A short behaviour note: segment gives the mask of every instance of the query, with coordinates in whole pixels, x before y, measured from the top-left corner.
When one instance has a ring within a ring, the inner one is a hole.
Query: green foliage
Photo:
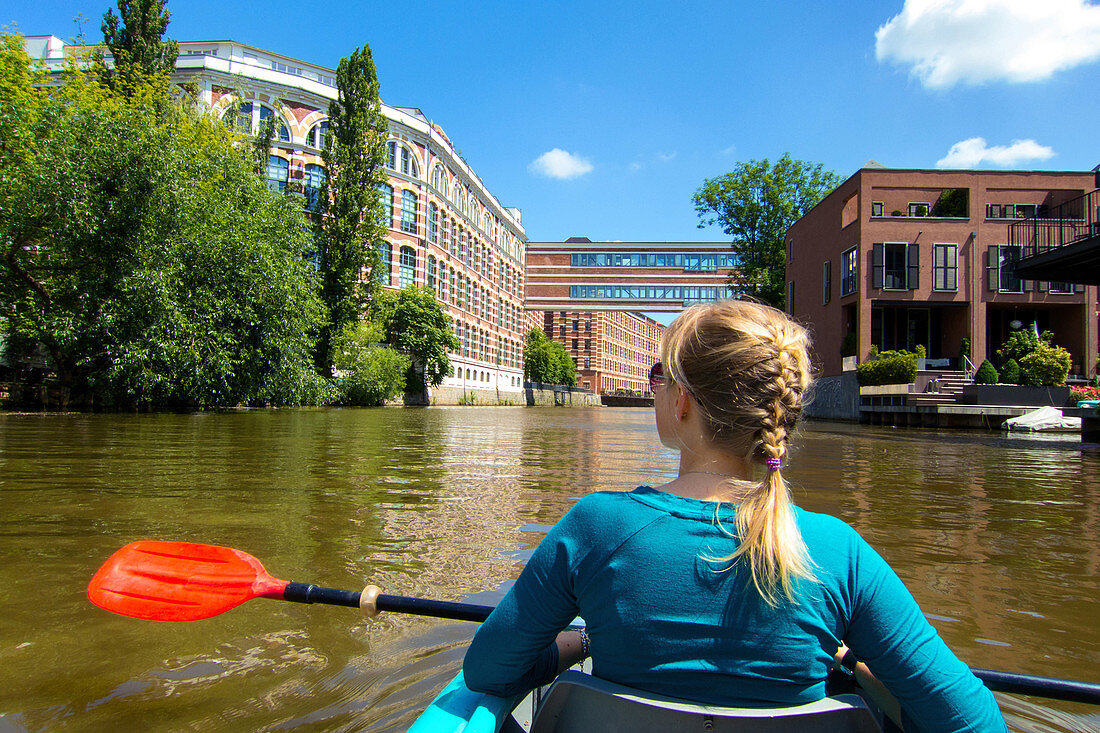
[[[915,353],[903,350],[877,352],[877,358],[857,366],[857,381],[862,386],[868,386],[892,384],[909,384],[915,381],[917,370],[916,361],[917,357]]]
[[[1019,363],[1021,381],[1025,384],[1032,386],[1058,386],[1065,383],[1071,364],[1071,355],[1066,349],[1041,342],[1035,350],[1021,358]]]
[[[178,44],[175,40],[163,41],[170,15],[164,8],[165,0],[117,0],[119,16],[109,9],[104,15],[101,27],[104,37],[104,44],[111,53],[114,65],[109,69],[101,56],[96,63],[96,71],[109,88],[130,97],[152,78],[157,77],[166,82],[173,70],[178,53]]]
[[[576,385],[576,366],[570,354],[562,344],[547,337],[543,331],[537,327],[530,329],[525,338],[524,365],[525,380],[550,384],[561,384],[572,386]]]
[[[840,347],[840,357],[847,357],[856,356],[858,345],[857,334],[853,333],[848,333],[842,339]]]
[[[700,227],[717,224],[733,239],[732,247],[738,258],[738,264],[731,276],[731,285],[740,294],[782,308],[785,300],[785,235],[788,228],[841,182],[840,177],[819,165],[793,159],[785,153],[774,165],[767,159],[739,163],[732,172],[708,180],[694,193],[693,202],[701,220]]]
[[[970,358],[971,354],[971,341],[969,337],[963,337],[961,340],[959,350],[959,359],[962,363],[962,357]]]
[[[1013,360],[1019,365],[1019,375],[1017,383],[1035,386],[1055,386],[1064,384],[1071,364],[1071,354],[1063,348],[1052,344],[1054,334],[1048,330],[1037,336],[1030,328],[1013,332],[997,352],[1006,365],[1009,360]]]
[[[1000,376],[994,366],[989,360],[985,360],[977,370],[974,376],[974,382],[977,384],[998,384],[1000,381]]]
[[[318,215],[317,258],[321,281],[321,298],[327,308],[328,318],[320,330],[315,355],[317,370],[326,375],[332,371],[332,339],[348,324],[358,320],[379,290],[378,278],[380,263],[378,249],[386,233],[378,187],[385,181],[384,162],[388,125],[381,111],[378,78],[369,47],[365,46],[340,61],[336,77],[338,98],[330,103],[328,132],[322,154],[325,170],[325,179],[320,196],[321,211]]]
[[[969,199],[969,189],[963,188],[950,188],[944,190],[933,206],[932,215],[939,217],[953,217],[964,218],[968,217]]]
[[[299,208],[270,192],[253,170],[250,156],[220,122],[171,95],[160,81],[131,85],[127,95],[114,93],[97,78],[72,63],[54,88],[42,88],[17,36],[5,36],[0,47],[0,157],[0,305],[13,335],[8,347],[45,348],[69,403],[95,406],[196,408],[242,404],[295,404],[326,399],[327,385],[311,368],[312,336],[323,317],[312,270],[302,259],[310,240]]]
[[[391,347],[383,345],[384,333],[382,326],[364,320],[346,326],[334,341],[334,366],[341,374],[337,381],[340,392],[339,401],[343,404],[365,406],[381,405],[385,400],[395,398],[404,392],[406,381],[406,373],[411,365],[411,360]]]
[[[371,315],[382,327],[385,341],[411,359],[406,382],[407,392],[422,392],[425,388],[438,386],[452,370],[447,351],[459,349],[462,344],[452,330],[452,321],[430,288],[409,286],[399,292],[383,292],[375,300]]]
[[[1030,329],[1023,329],[1012,333],[997,352],[1003,364],[1005,360],[1014,359],[1019,363],[1023,357],[1039,348],[1040,343],[1050,344],[1053,339],[1053,333],[1049,331],[1043,332],[1042,336],[1038,336]]]
[[[1021,370],[1016,360],[1009,358],[1002,366],[1000,373],[1000,379],[1002,383],[1009,384],[1021,384]]]

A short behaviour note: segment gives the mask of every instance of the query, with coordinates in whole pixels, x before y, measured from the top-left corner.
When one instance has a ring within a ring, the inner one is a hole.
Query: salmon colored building
[[[1094,172],[971,171],[889,169],[870,162],[838,187],[787,231],[787,311],[813,330],[817,362],[824,377],[842,372],[841,345],[847,334],[853,334],[859,363],[867,360],[872,345],[882,350],[925,346],[928,358],[954,368],[966,369],[958,360],[964,337],[970,340],[974,365],[992,357],[1013,330],[1036,324],[1040,331],[1053,331],[1055,342],[1072,354],[1071,374],[1091,377],[1097,373],[1097,287],[1063,282],[1027,280],[1016,277],[1013,264],[1021,255],[1019,246],[1010,244],[1009,226],[1016,221],[1044,213],[1097,187]]]
[[[577,386],[602,394],[613,394],[620,390],[649,393],[648,373],[651,367],[659,359],[658,351],[664,326],[651,318],[637,313],[609,311],[545,311],[542,328],[546,334],[566,347],[577,366]]]

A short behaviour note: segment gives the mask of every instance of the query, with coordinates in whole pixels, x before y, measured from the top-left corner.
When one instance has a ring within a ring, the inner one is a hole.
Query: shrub
[[[1003,363],[1009,359],[1013,359],[1020,363],[1023,357],[1039,348],[1041,344],[1051,345],[1053,333],[1049,331],[1044,332],[1041,336],[1037,336],[1032,330],[1025,329],[1012,333],[997,352]]]
[[[869,386],[891,384],[909,384],[915,381],[917,369],[916,364],[916,355],[904,350],[879,352],[874,360],[858,365],[857,370],[857,380],[861,386]]]
[[[1003,365],[1000,374],[1000,381],[1007,384],[1020,384],[1021,375],[1019,366],[1015,360],[1010,358]]]
[[[840,347],[840,357],[849,357],[857,355],[857,334],[853,333],[848,333],[842,339]]]
[[[1063,348],[1042,343],[1038,348],[1020,359],[1020,375],[1023,383],[1033,386],[1057,386],[1065,383],[1071,364],[1071,357],[1069,352]]]
[[[978,384],[997,384],[1000,379],[998,372],[989,360],[985,360],[975,373],[974,382]]]
[[[346,325],[335,342],[334,355],[334,366],[342,375],[338,382],[341,403],[348,405],[371,406],[380,405],[387,399],[391,399],[403,393],[406,385],[406,373],[411,363],[409,358],[390,347],[379,343],[383,333],[381,325],[367,322],[357,322]]]
[[[968,359],[971,355],[971,341],[969,337],[963,337],[960,343],[959,353],[960,363],[965,355]]]

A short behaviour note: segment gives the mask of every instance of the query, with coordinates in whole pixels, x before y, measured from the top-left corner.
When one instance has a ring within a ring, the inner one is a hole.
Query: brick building
[[[887,169],[872,162],[845,181],[787,231],[788,312],[813,329],[817,362],[826,377],[842,372],[841,344],[846,334],[855,334],[857,357],[864,362],[872,345],[884,349],[926,347],[928,358],[957,367],[961,341],[969,337],[974,364],[992,356],[1013,329],[1032,325],[1055,332],[1055,342],[1069,350],[1073,358],[1072,374],[1095,376],[1097,356],[1097,287],[1061,282],[1024,280],[1015,276],[1013,264],[1020,256],[1019,247],[1010,243],[1009,226],[1018,219],[1039,215],[1096,187],[1093,172],[968,171]]]
[[[542,328],[546,334],[566,347],[577,365],[577,386],[602,394],[614,393],[619,390],[634,391],[645,394],[649,392],[648,372],[658,357],[659,344],[665,326],[648,317],[637,313],[609,311],[545,311]]]

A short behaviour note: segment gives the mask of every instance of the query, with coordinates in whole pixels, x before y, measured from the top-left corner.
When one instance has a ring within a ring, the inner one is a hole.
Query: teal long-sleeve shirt
[[[590,641],[594,675],[617,683],[669,696],[721,706],[785,706],[811,702],[825,697],[825,681],[835,651],[843,640],[901,702],[907,726],[923,731],[1002,731],[1007,730],[992,693],[953,654],[924,617],[914,599],[887,563],[847,524],[831,516],[795,509],[796,518],[819,582],[796,581],[797,602],[768,606],[755,590],[744,567],[716,560],[734,553],[738,541],[716,524],[716,513],[727,530],[734,528],[736,506],[713,504],[641,487],[631,492],[599,492],[584,497],[545,537],[510,590],[476,634],[464,659],[465,683],[473,690],[500,695],[512,695],[551,681],[558,663],[554,639],[577,615],[585,619]]]

